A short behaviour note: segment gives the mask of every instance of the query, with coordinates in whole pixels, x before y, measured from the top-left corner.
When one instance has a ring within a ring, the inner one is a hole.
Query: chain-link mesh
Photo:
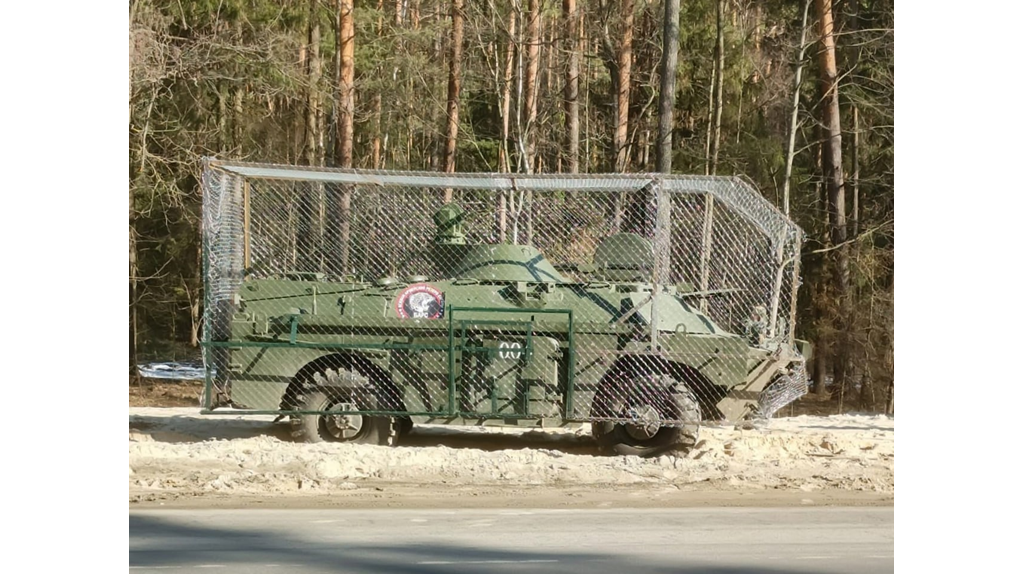
[[[204,173],[205,356],[208,378],[205,408],[227,406],[292,414],[297,437],[390,442],[410,421],[550,425],[589,421],[605,439],[638,446],[689,437],[689,428],[702,420],[736,420],[753,415],[768,416],[806,391],[806,377],[792,338],[801,230],[739,178],[647,175],[539,175],[364,172],[210,161]]]
[[[790,369],[780,372],[772,383],[761,392],[758,415],[767,418],[772,416],[782,408],[805,394],[808,388],[808,378],[804,362],[795,362]]]

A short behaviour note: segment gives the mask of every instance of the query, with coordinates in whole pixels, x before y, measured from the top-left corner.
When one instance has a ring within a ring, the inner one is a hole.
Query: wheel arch
[[[281,410],[293,410],[297,405],[297,399],[302,393],[304,387],[312,382],[314,374],[329,369],[351,369],[373,381],[377,386],[379,397],[384,404],[397,406],[396,411],[406,411],[402,396],[389,373],[367,357],[358,353],[346,353],[342,352],[323,355],[303,365],[292,378],[281,400]]]
[[[670,360],[663,357],[628,354],[619,357],[602,377],[598,384],[597,393],[599,394],[629,384],[634,375],[642,375],[668,374],[677,381],[684,383],[694,394],[700,406],[702,419],[707,420],[720,419],[722,415],[716,404],[724,395],[726,390],[713,382],[696,368],[683,362]],[[595,415],[591,404],[591,416]]]

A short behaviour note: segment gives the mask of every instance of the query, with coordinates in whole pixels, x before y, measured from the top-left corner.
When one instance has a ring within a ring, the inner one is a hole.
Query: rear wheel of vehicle
[[[292,416],[292,437],[309,443],[330,442],[347,442],[359,444],[386,445],[394,445],[397,437],[398,425],[394,417],[386,416],[373,416],[354,413],[352,411],[375,410],[373,405],[359,404],[350,388],[325,386],[306,389],[297,399],[299,411],[324,411],[323,413],[298,415]],[[328,372],[329,377],[335,373]]]
[[[407,417],[399,417],[396,419],[397,429],[397,433],[399,438],[403,437],[409,434],[413,428],[414,424],[411,418]]]
[[[596,441],[603,451],[613,454],[646,457],[656,456],[671,451],[686,452],[697,443],[701,418],[700,406],[693,392],[684,384],[667,375],[649,375],[625,387],[604,386],[595,398],[593,411],[596,418],[629,419],[630,422],[596,421],[592,423],[592,431]]]

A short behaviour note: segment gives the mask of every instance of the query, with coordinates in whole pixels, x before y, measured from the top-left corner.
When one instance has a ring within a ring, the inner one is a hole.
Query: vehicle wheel
[[[628,423],[605,421],[592,422],[592,432],[599,446],[603,451],[613,454],[646,457],[656,456],[669,451],[687,451],[695,445],[698,439],[701,417],[700,406],[693,392],[684,384],[667,375],[650,375],[643,381],[637,381],[624,389],[605,386],[595,398],[593,409],[595,417],[623,418],[635,421]],[[665,426],[660,423],[665,420],[690,421],[680,426]]]
[[[414,425],[413,421],[408,417],[400,417],[396,419],[398,435],[399,438],[406,436],[410,433]]]
[[[292,416],[292,437],[309,443],[330,442],[347,442],[359,444],[386,445],[394,445],[396,441],[398,426],[394,417],[386,416],[371,416],[355,414],[310,414]],[[340,387],[325,386],[309,388],[298,397],[299,409],[309,411],[331,411],[374,410],[374,405],[358,404],[351,390]],[[331,379],[335,372],[328,370],[325,375],[316,379]]]

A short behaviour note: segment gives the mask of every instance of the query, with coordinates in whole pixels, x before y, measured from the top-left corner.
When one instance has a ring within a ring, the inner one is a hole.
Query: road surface
[[[131,572],[162,574],[193,572],[240,573],[389,572],[412,573],[468,572],[641,573],[870,573],[894,571],[894,508],[811,507],[807,508],[726,508],[525,510],[521,509],[416,510],[156,509],[130,511],[129,563]]]

